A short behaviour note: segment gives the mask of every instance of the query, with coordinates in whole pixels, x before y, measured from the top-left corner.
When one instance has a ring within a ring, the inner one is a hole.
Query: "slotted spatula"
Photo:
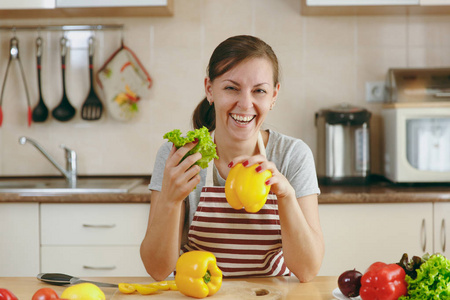
[[[81,115],[82,119],[87,120],[96,120],[100,119],[102,113],[103,107],[102,103],[99,98],[95,91],[94,87],[93,70],[93,65],[94,43],[94,38],[90,36],[89,41],[89,61],[90,83],[90,90],[88,95],[82,107]]]

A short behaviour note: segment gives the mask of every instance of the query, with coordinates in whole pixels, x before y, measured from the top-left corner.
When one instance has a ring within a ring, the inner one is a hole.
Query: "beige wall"
[[[77,151],[79,159],[79,173],[85,175],[151,174],[157,149],[163,143],[162,134],[175,128],[189,130],[191,113],[198,101],[204,96],[203,80],[208,59],[215,46],[229,36],[240,34],[256,35],[272,45],[279,58],[282,69],[282,88],[277,105],[267,119],[266,127],[303,139],[316,152],[316,130],[314,124],[314,113],[322,108],[345,102],[364,107],[373,112],[372,129],[372,165],[374,172],[380,172],[380,104],[370,104],[365,101],[365,81],[384,81],[388,67],[425,67],[446,66],[450,65],[450,16],[410,16],[406,15],[384,16],[365,16],[307,17],[300,15],[300,0],[175,0],[175,16],[156,18],[128,18],[25,20],[1,20],[0,25],[70,24],[98,24],[125,23],[125,44],[135,51],[154,79],[149,98],[140,101],[140,114],[130,122],[117,122],[106,114],[100,121],[88,122],[80,119],[79,111],[89,88],[86,46],[75,40],[67,72],[69,98],[78,111],[76,118],[64,124],[51,118],[45,123],[26,126],[26,99],[17,69],[12,70],[6,87],[3,104],[4,120],[0,132],[0,176],[59,174],[31,145],[18,145],[18,137],[25,135],[35,139],[59,161],[63,163],[63,150],[58,146],[63,143]],[[52,109],[59,103],[62,91],[58,40],[62,34],[58,32],[41,32],[46,43],[43,67],[43,92],[46,103]],[[37,84],[34,55],[36,32],[18,32],[21,59],[25,69],[33,108],[37,102]],[[94,66],[97,70],[119,45],[120,31],[96,32],[97,46]],[[8,55],[10,32],[0,31],[0,80],[4,76]]]

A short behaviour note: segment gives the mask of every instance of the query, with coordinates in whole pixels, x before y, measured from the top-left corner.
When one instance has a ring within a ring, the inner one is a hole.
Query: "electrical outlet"
[[[366,82],[366,101],[369,102],[384,102],[386,97],[386,89],[385,82],[383,81],[379,81],[377,82]]]

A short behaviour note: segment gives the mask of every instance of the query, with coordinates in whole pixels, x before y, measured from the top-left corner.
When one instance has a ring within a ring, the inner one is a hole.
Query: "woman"
[[[206,97],[200,102],[193,115],[194,128],[205,126],[212,132],[219,158],[206,170],[192,164],[202,157],[198,152],[181,161],[182,157],[195,146],[195,141],[177,149],[170,143],[164,144],[158,152],[150,187],[152,191],[150,216],[146,235],[141,246],[141,256],[148,273],[156,280],[165,279],[174,269],[181,251],[204,250],[213,252],[225,276],[272,276],[294,274],[302,283],[313,279],[319,271],[324,252],[324,243],[319,221],[317,196],[319,192],[312,153],[306,144],[301,141],[270,130],[260,130],[265,118],[274,105],[280,88],[277,57],[269,45],[254,36],[235,36],[224,41],[215,49],[210,59],[207,76],[204,82]],[[227,204],[222,192],[229,170],[239,162],[248,167],[258,163],[257,173],[269,169],[273,176],[266,181],[274,195],[270,196],[265,205],[257,214],[234,210]],[[205,188],[206,181],[214,183],[214,188]]]

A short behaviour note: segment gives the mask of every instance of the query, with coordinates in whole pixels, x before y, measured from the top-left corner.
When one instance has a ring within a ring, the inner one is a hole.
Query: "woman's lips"
[[[245,125],[251,122],[256,116],[257,115],[247,115],[233,114],[234,113],[230,114],[231,118],[237,123],[241,125]]]

